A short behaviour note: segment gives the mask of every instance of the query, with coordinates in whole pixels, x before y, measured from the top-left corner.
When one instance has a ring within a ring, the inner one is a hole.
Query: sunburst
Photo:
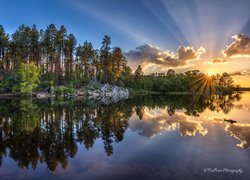
[[[201,77],[197,79],[190,84],[192,86],[190,92],[190,93],[195,95],[194,97],[194,101],[197,101],[200,97],[203,94],[207,95],[209,94],[213,94],[215,93],[215,89],[213,83],[213,74],[209,75],[204,75]]]

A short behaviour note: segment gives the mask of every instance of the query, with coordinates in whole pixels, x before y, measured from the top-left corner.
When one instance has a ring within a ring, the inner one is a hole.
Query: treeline
[[[127,87],[133,90],[153,91],[162,92],[201,92],[205,90],[214,91],[222,91],[232,89],[233,85],[233,81],[229,74],[225,73],[221,75],[209,76],[197,70],[193,70],[177,74],[174,70],[170,69],[165,73],[156,73],[145,76],[140,65],[133,74],[120,47],[111,47],[111,37],[105,35],[102,40],[100,49],[95,49],[91,43],[87,41],[78,45],[75,37],[72,33],[67,33],[67,29],[63,26],[57,28],[53,23],[44,30],[38,30],[34,24],[32,27],[21,25],[11,36],[5,32],[4,27],[0,25],[0,92],[7,92],[30,93],[34,90],[40,91],[52,86],[62,87],[60,89],[66,89],[70,87],[70,91],[73,89],[80,88],[89,84],[98,83],[105,83],[114,84]]]
[[[218,74],[210,76],[197,70],[190,70],[183,73],[176,73],[174,70],[170,69],[165,73],[155,73],[147,75],[142,75],[144,74],[140,65],[135,72],[134,76],[134,80],[131,81],[126,85],[136,91],[141,92],[141,90],[146,91],[163,92],[161,93],[172,92],[181,92],[198,93],[196,92],[203,93],[219,93],[217,92],[226,93],[231,93],[238,88],[233,84],[234,82],[232,78],[229,73]]]
[[[127,65],[127,62],[123,55],[122,50],[118,47],[111,48],[111,39],[109,36],[105,35],[102,41],[102,45],[100,49],[94,49],[93,45],[90,42],[86,41],[82,44],[78,44],[74,35],[70,33],[68,35],[66,27],[62,26],[58,29],[53,23],[44,30],[38,30],[34,24],[32,27],[21,25],[12,35],[6,34],[4,27],[0,25],[0,70],[8,73],[13,72],[21,67],[21,64],[35,64],[40,71],[42,76],[41,79],[45,83],[53,85],[68,85],[72,83],[79,86],[89,82],[90,80],[94,80],[106,83],[117,84],[122,85],[124,77],[132,71]]]

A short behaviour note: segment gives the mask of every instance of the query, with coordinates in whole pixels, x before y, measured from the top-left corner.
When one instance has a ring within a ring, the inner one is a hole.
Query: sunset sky
[[[100,47],[102,38],[105,33],[112,37],[112,45],[121,47],[130,65],[134,68],[141,64],[145,73],[158,72],[165,72],[170,68],[174,69],[178,72],[181,72],[192,69],[198,69],[203,72],[212,74],[216,73],[227,72],[232,73],[237,84],[250,87],[250,0],[21,0],[2,0],[0,22],[5,28],[6,32],[12,34],[19,25],[24,24],[29,25],[36,24],[38,28],[43,28],[52,23],[58,26],[65,25],[70,33],[75,34],[79,44],[86,40],[91,41],[96,48]]]

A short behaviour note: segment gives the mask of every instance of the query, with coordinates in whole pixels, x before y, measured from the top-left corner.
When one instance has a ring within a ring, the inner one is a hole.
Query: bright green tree
[[[40,82],[39,78],[40,76],[40,72],[36,65],[34,63],[26,64],[22,63],[20,67],[17,72],[17,73],[20,78],[20,80],[18,84],[14,87],[14,91],[17,91],[24,94],[32,94],[32,91],[38,86]]]

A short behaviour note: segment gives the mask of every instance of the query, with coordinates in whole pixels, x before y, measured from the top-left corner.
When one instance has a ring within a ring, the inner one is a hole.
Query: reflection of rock
[[[199,121],[189,120],[185,114],[176,113],[176,114],[170,116],[167,110],[159,109],[151,109],[145,108],[142,120],[142,122],[135,118],[132,118],[132,122],[130,122],[130,127],[132,131],[137,131],[143,136],[151,138],[158,134],[159,134],[163,131],[171,131],[176,130],[179,126],[180,134],[183,136],[195,136],[197,132],[198,133],[204,136],[208,132],[206,128],[203,128],[202,123],[203,122]]]
[[[237,122],[237,121],[230,119],[224,119],[224,122],[227,122],[233,124]]]
[[[120,87],[114,85],[104,84],[100,89],[91,91],[88,92],[91,100],[92,99],[97,100],[105,104],[107,104],[119,101],[120,100],[128,98],[129,94],[128,89]]]
[[[237,139],[242,143],[236,145],[243,148],[247,148],[250,147],[250,124],[230,124],[225,127],[225,131],[229,132],[230,134],[231,135]]]
[[[40,99],[47,98],[55,97],[55,95],[54,94],[42,93],[38,93],[37,92],[36,97]]]
[[[213,118],[213,122],[218,123],[228,123],[233,124],[238,122],[236,121],[231,119],[221,118]]]

